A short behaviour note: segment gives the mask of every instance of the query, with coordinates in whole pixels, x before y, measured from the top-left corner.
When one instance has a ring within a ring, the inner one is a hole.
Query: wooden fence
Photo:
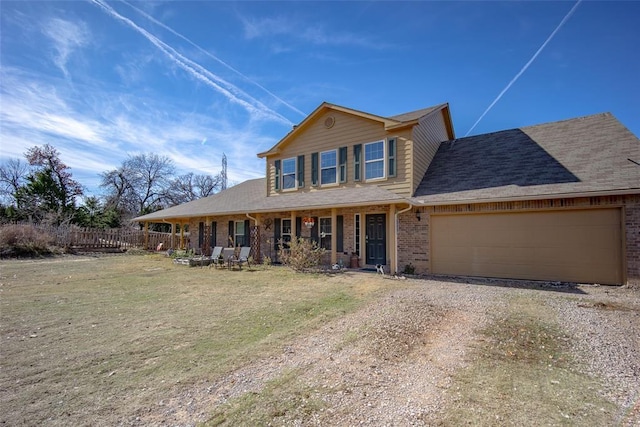
[[[145,240],[145,231],[131,228],[105,229],[89,228],[73,226],[59,226],[57,227],[34,224],[30,224],[41,232],[46,233],[54,238],[56,246],[65,247],[82,250],[125,250],[133,248],[137,248],[151,250],[156,250],[161,243],[164,250],[171,248],[172,239],[171,233],[167,233],[148,231],[148,238]],[[175,235],[173,241],[175,246],[179,245],[180,239],[180,235]]]

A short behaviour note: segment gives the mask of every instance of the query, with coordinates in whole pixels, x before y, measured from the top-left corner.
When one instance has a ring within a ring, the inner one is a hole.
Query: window
[[[234,228],[234,240],[235,246],[246,246],[245,241],[245,222],[243,221],[235,221]]]
[[[321,185],[332,184],[336,184],[337,174],[337,154],[336,150],[329,151],[320,153],[320,181]]]
[[[292,236],[291,231],[292,233],[292,226],[291,219],[282,219],[281,226],[281,237],[284,249],[285,248],[289,248],[289,243],[291,240]]]
[[[282,190],[295,189],[297,180],[296,177],[296,158],[291,158],[282,160]]]
[[[331,223],[331,218],[329,217],[327,218],[319,218],[320,247],[327,250],[331,250],[331,238],[332,234]]]
[[[384,167],[384,140],[371,143],[365,144],[365,180],[384,178],[385,174]]]

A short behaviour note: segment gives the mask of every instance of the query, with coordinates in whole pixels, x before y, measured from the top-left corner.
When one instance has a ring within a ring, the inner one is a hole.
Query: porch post
[[[149,224],[146,220],[144,223],[144,246],[145,250],[148,250],[149,248]]]
[[[298,233],[297,232],[296,215],[296,211],[294,211],[292,210],[290,215],[291,223],[291,238],[294,239],[295,239]]]
[[[180,224],[180,249],[184,249],[185,248],[184,243],[184,222],[181,221]]]
[[[176,228],[176,224],[177,223],[173,222],[171,224],[171,239],[170,243],[172,251],[173,250],[175,250],[175,240]]]
[[[335,265],[337,262],[337,209],[332,207],[331,212],[331,249],[332,247],[331,254],[331,265]]]
[[[389,254],[390,262],[390,272],[396,273],[398,272],[397,259],[397,244],[398,246],[397,237],[396,208],[396,204],[391,204],[389,207],[389,213],[387,223],[387,227],[389,231],[389,237],[387,241],[387,254]]]

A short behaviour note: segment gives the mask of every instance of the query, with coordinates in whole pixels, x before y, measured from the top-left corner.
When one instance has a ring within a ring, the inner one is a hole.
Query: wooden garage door
[[[560,281],[611,284],[622,284],[622,255],[621,210],[616,208],[560,211],[448,215],[431,215],[431,270],[437,274],[445,274]]]

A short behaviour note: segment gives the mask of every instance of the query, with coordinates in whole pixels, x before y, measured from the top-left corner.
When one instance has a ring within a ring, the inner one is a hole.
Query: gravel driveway
[[[330,322],[307,336],[283,346],[280,355],[257,361],[227,376],[178,393],[131,421],[131,425],[190,425],[207,420],[220,405],[244,394],[261,392],[266,382],[291,372],[297,372],[298,380],[316,392],[312,397],[324,401],[323,409],[304,419],[281,417],[272,425],[335,425],[398,426],[438,424],[452,394],[451,389],[455,373],[466,365],[472,347],[480,338],[478,330],[506,307],[513,296],[528,298],[543,306],[549,316],[558,319],[565,333],[572,338],[571,353],[580,370],[602,380],[603,386],[599,393],[618,408],[615,416],[618,425],[640,425],[640,290],[621,287],[485,280],[474,281],[421,278],[403,280],[403,285],[360,310]]]

